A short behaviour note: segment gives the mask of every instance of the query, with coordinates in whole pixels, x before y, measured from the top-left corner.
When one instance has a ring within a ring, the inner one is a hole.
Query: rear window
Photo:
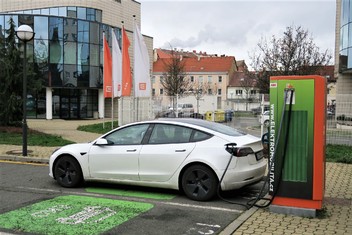
[[[236,136],[234,137],[241,136],[245,135],[246,134],[242,132],[229,126],[226,126],[226,125],[214,122],[207,122],[203,125],[198,125],[209,129],[210,129],[217,132],[231,136]]]

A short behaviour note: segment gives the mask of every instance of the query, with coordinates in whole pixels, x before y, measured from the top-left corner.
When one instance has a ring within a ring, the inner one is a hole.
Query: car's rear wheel
[[[182,188],[187,197],[193,200],[200,201],[206,201],[212,199],[215,195],[217,191],[218,184],[218,180],[214,172],[210,168],[203,165],[193,165],[186,169],[182,177]]]
[[[64,187],[68,187],[69,188],[78,186],[83,180],[83,177],[81,169],[79,164],[75,158],[68,156],[64,156],[60,158],[59,158],[56,163],[54,167],[54,174],[55,178],[60,185]]]

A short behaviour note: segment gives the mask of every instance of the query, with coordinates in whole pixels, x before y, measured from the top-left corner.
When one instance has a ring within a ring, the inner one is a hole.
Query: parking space
[[[0,163],[0,167],[3,169],[0,190],[2,196],[0,200],[0,231],[41,234],[136,234],[142,230],[146,234],[218,234],[247,209],[239,204],[244,204],[255,196],[260,187],[260,184],[250,186],[242,190],[231,191],[221,194],[225,199],[239,203],[231,204],[218,198],[207,202],[198,202],[190,200],[178,191],[128,186],[92,183],[87,184],[83,187],[75,189],[68,189],[62,188],[53,180],[42,175],[47,175],[47,166],[22,165],[5,163]]]

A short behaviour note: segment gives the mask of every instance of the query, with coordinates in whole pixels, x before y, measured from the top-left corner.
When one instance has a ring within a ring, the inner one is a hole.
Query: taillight
[[[226,147],[226,151],[227,151],[234,156],[241,157],[248,156],[246,155],[252,154],[255,152],[249,147],[236,147],[235,148],[236,144],[227,144]]]

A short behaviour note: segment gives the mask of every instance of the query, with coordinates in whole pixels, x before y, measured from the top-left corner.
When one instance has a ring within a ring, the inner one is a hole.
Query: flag
[[[121,96],[122,90],[122,86],[121,88],[122,82],[122,54],[115,34],[113,30],[112,35],[112,73],[113,87],[113,91],[114,97],[118,97]]]
[[[111,98],[112,96],[112,59],[109,46],[108,45],[107,41],[104,33],[103,38],[104,42],[102,43],[104,44],[103,48],[104,60],[103,77],[103,81],[104,97],[107,98]]]
[[[134,93],[135,97],[147,97],[151,96],[151,92],[150,71],[150,63],[148,51],[142,35],[136,23],[135,25],[134,40]]]
[[[130,60],[129,56],[128,49],[130,45],[130,41],[129,40],[126,32],[123,26],[122,28],[122,32],[123,30],[122,37],[122,94],[120,95],[125,96],[129,96],[131,95],[132,81],[130,64]]]

